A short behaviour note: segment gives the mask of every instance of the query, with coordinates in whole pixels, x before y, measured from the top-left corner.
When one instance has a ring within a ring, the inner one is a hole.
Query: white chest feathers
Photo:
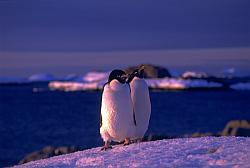
[[[116,80],[112,80],[111,82],[105,85],[102,96],[101,112],[102,118],[102,125],[100,129],[100,133],[104,141],[111,141],[109,140],[118,141],[122,141],[126,138],[130,138],[134,135],[135,127],[133,119],[133,108],[130,94],[130,90],[128,84],[123,84],[119,82]]]
[[[136,127],[135,138],[143,138],[143,137],[146,132],[148,128],[151,112],[151,104],[150,99],[148,86],[144,79],[139,79],[141,78],[134,77],[132,81],[130,82],[131,94],[132,101],[135,114],[136,124],[137,124]]]

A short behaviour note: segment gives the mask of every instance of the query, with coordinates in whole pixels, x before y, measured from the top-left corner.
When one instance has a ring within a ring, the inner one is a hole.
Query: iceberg
[[[234,89],[235,90],[250,90],[250,82],[246,82],[248,83],[239,83],[231,85],[230,88]]]

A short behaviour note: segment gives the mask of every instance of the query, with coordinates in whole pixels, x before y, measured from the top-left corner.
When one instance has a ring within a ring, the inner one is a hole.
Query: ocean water
[[[45,87],[41,90],[33,90],[34,86],[26,85],[18,86],[0,86],[0,166],[7,166],[16,164],[27,154],[40,149],[47,145],[58,146],[78,146],[84,148],[89,148],[103,145],[99,133],[100,104],[101,100],[101,92],[96,91],[90,92],[72,92],[50,91]],[[228,121],[238,119],[250,119],[250,91],[150,91],[152,107],[152,111],[149,129],[147,134],[158,134],[172,136],[181,136],[197,132],[209,132],[216,133],[222,130]]]

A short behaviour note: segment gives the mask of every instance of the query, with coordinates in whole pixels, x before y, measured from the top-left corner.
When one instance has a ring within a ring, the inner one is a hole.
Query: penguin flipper
[[[102,125],[102,115],[100,113],[100,128]]]
[[[126,82],[127,84],[131,84],[130,83],[133,79],[135,77],[130,74]]]
[[[133,119],[135,126],[137,125],[136,120],[134,107],[133,110]],[[131,93],[131,86],[128,84],[130,91],[130,95]]]
[[[103,86],[101,94],[101,107],[102,105],[102,97],[105,85],[109,83],[107,81]],[[100,111],[100,128],[102,125],[102,115]],[[100,110],[101,112],[101,108],[100,106]]]
[[[135,114],[135,110],[133,108],[133,118],[135,126],[137,125]]]

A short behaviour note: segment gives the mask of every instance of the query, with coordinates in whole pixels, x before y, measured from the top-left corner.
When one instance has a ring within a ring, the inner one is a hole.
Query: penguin
[[[125,140],[124,145],[128,145],[130,141],[130,138],[134,135],[135,127],[133,108],[132,102],[130,94],[130,88],[126,81],[126,74],[123,70],[115,69],[109,74],[108,82],[104,85],[103,89],[101,105],[100,128],[100,133],[102,138],[104,142],[104,145],[101,150],[111,149],[113,147],[110,145],[110,141],[121,142]]]
[[[151,104],[148,86],[145,80],[144,79],[144,66],[141,66],[139,69],[135,69],[129,76],[127,80],[127,82],[130,86],[131,90],[131,98],[132,100],[136,123],[136,130],[133,139],[138,141],[138,142],[142,141],[143,137],[147,130],[148,129],[151,112]]]

